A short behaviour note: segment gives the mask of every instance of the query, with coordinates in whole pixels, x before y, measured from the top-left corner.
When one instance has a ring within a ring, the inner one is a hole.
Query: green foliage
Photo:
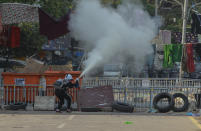
[[[155,14],[155,5],[153,4],[148,3],[147,0],[142,0],[142,2],[145,8],[145,10],[147,10],[151,16],[154,16]]]
[[[72,0],[40,0],[39,4],[41,5],[42,9],[43,9],[52,16],[56,18],[59,18],[66,14],[66,13],[68,10],[73,8],[73,5]]]
[[[46,41],[47,43],[47,39],[39,34],[39,24],[37,23],[23,23],[19,24],[19,26],[21,30],[21,35],[20,44],[21,44],[20,48],[14,50],[15,56],[21,57],[24,56],[29,56],[33,55],[33,54],[41,49],[42,43],[43,45]]]

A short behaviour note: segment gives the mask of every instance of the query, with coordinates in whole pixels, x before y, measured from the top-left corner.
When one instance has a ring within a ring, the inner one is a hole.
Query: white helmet
[[[65,77],[66,80],[72,80],[73,79],[71,74],[67,74]]]

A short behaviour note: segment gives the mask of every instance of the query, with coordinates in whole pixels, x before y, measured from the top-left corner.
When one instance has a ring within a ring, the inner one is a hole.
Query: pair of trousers
[[[58,105],[58,109],[62,109],[61,108],[64,103],[64,99],[66,99],[68,104],[67,105],[67,109],[70,109],[71,105],[71,99],[70,95],[67,94],[64,89],[60,88],[62,89],[55,89],[55,95],[58,97],[59,101]]]

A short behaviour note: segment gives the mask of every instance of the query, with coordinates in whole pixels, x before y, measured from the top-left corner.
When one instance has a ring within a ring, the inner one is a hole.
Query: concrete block
[[[55,109],[55,96],[37,96],[35,97],[34,110],[43,111],[50,111]]]
[[[26,110],[29,111],[33,111],[33,109],[34,111],[33,106],[28,106],[30,105],[26,106]]]
[[[2,111],[6,110],[6,105],[1,105],[1,110],[4,110]]]

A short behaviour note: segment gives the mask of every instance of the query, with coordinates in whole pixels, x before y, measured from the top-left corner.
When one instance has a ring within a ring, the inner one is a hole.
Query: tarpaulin
[[[19,47],[20,45],[20,28],[15,26],[12,26],[11,29],[10,43],[10,47],[13,48]]]
[[[113,90],[112,91],[112,86],[104,86],[100,87],[86,88],[82,88],[79,93],[78,99],[79,107],[82,108],[98,108],[107,107],[111,107],[114,101]]]
[[[41,9],[39,7],[39,18],[40,30],[40,34],[43,35],[47,36],[48,40],[52,40],[57,38],[68,33],[69,32],[68,28],[68,24],[70,12],[68,13],[63,17],[59,20],[56,20],[54,19]]]

